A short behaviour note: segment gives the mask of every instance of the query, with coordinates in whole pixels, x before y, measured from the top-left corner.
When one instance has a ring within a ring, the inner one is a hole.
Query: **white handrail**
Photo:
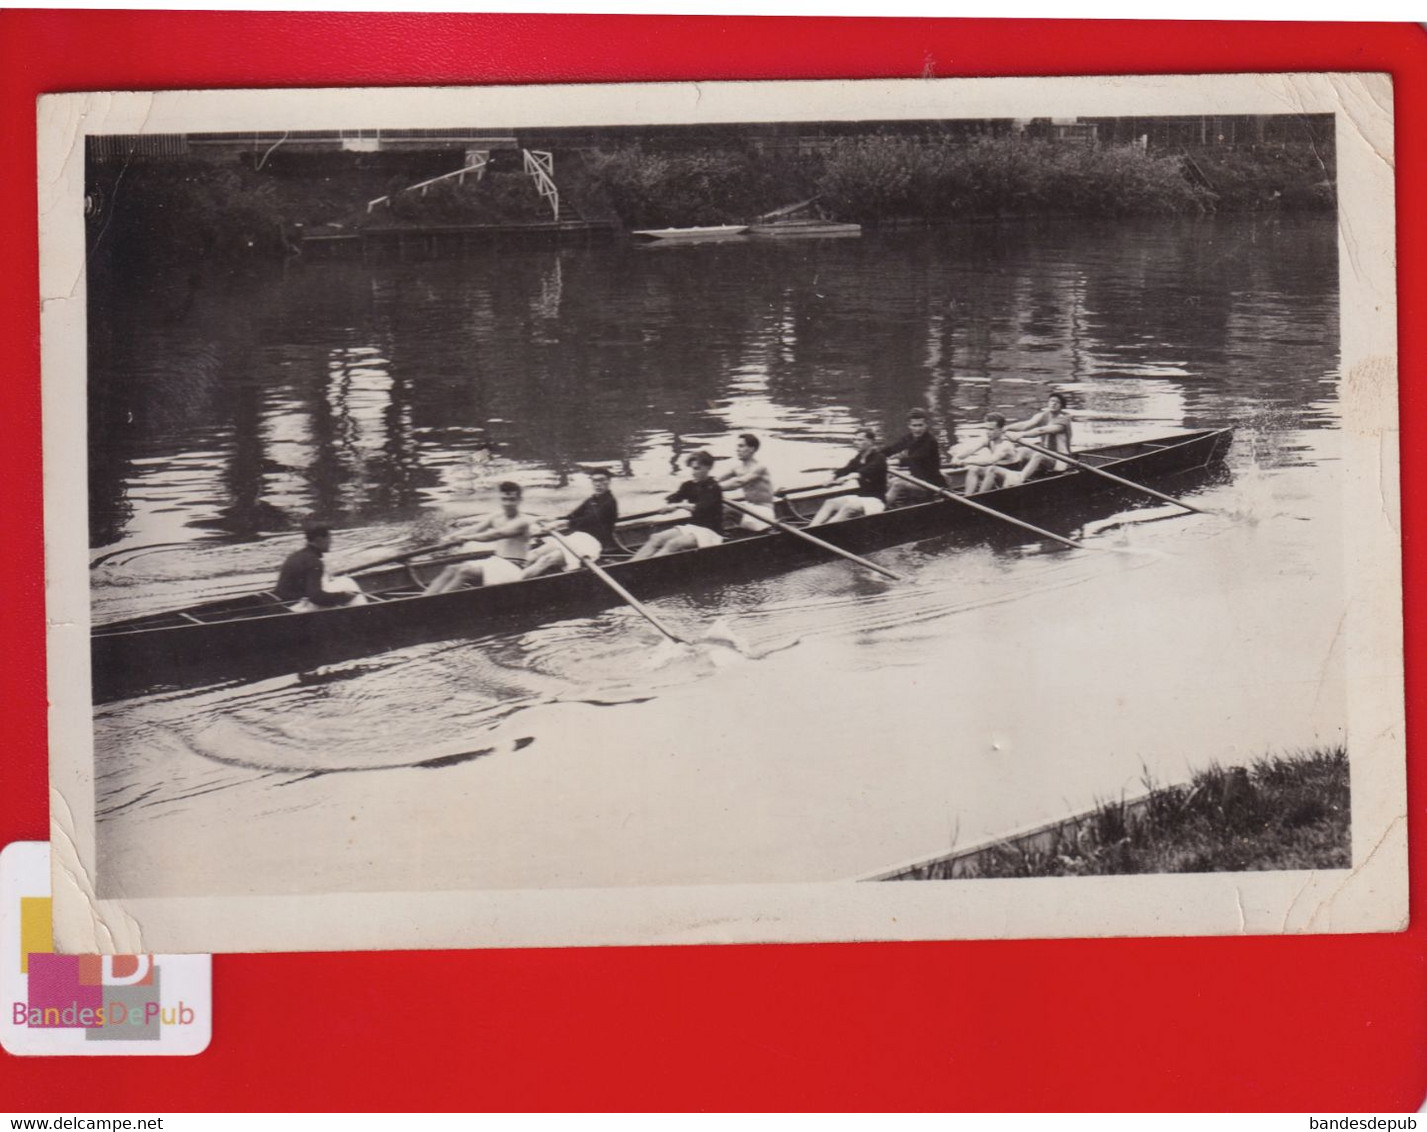
[[[539,194],[551,204],[554,221],[559,222],[559,191],[553,179],[553,154],[547,151],[522,150],[524,171],[533,177]]]
[[[459,183],[463,183],[466,174],[476,172],[478,177],[489,161],[489,153],[483,153],[476,161],[457,170],[412,185],[398,191],[402,193],[420,190],[423,196],[430,186],[452,178],[457,178]],[[389,194],[374,199],[368,202],[366,208],[367,213],[371,213],[375,206],[382,204],[390,205],[393,195],[399,194]]]

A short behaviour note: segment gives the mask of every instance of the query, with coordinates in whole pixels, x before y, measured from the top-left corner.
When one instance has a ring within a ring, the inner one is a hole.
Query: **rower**
[[[984,419],[987,429],[985,436],[979,445],[959,457],[958,462],[967,468],[963,493],[970,495],[999,486],[999,475],[1021,464],[1025,454],[1005,434],[1006,419],[1001,413],[987,413]]]
[[[473,543],[496,543],[495,555],[480,562],[456,563],[446,567],[425,590],[426,595],[439,594],[465,586],[493,586],[519,581],[529,548],[532,519],[520,511],[523,490],[518,483],[508,481],[498,484],[501,508],[500,512],[482,519],[464,537]]]
[[[888,484],[887,462],[885,456],[876,446],[877,434],[873,428],[862,428],[853,436],[857,454],[845,465],[834,473],[836,480],[849,479],[855,476],[858,486],[855,494],[842,496],[825,501],[809,525],[816,526],[861,516],[881,514],[885,509],[885,500]]]
[[[723,494],[719,483],[709,475],[715,459],[704,450],[688,456],[686,463],[690,470],[691,478],[683,483],[678,490],[667,497],[667,503],[679,505],[690,511],[689,522],[652,535],[633,555],[632,561],[685,550],[715,546],[723,543]]]
[[[604,468],[596,468],[589,472],[592,494],[564,518],[549,525],[563,535],[564,546],[553,540],[536,553],[522,572],[521,579],[530,579],[558,568],[567,571],[579,569],[581,556],[597,561],[601,554],[614,546],[614,531],[618,516],[618,504],[611,491],[611,472]],[[536,533],[540,533],[542,527],[536,526]]]
[[[334,579],[327,578],[323,557],[331,546],[331,529],[326,524],[312,523],[304,527],[306,545],[288,556],[282,564],[274,592],[281,601],[295,603],[290,607],[293,612],[304,613],[333,607],[365,604],[366,599],[355,579],[345,577]]]
[[[904,452],[904,464],[909,475],[937,487],[943,487],[945,482],[940,471],[940,446],[932,432],[927,414],[922,409],[913,409],[907,415],[908,432],[897,442],[880,450],[886,458]],[[931,492],[898,479],[889,489],[886,502],[890,508],[935,498]]]
[[[1007,432],[1012,434],[1011,439],[1041,437],[1043,447],[1068,455],[1072,452],[1073,424],[1067,410],[1066,398],[1060,392],[1053,392],[1048,395],[1044,409],[1026,420],[1007,425]],[[1009,470],[997,472],[997,486],[1008,486],[1020,484],[1046,471],[1062,472],[1068,469],[1067,465],[1041,453],[1030,453],[1029,458],[1019,472]]]
[[[761,444],[756,434],[744,433],[739,436],[736,449],[739,465],[717,478],[721,489],[741,488],[743,492],[743,505],[757,515],[742,515],[738,526],[751,531],[769,530],[769,523],[762,520],[773,520],[775,516],[775,494],[770,472],[756,457]]]

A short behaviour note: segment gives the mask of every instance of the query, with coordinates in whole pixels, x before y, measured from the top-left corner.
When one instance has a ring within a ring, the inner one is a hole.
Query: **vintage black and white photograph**
[[[57,932],[99,950],[213,950],[1391,930],[1406,922],[1389,80],[1377,75],[62,95],[41,106],[46,471]]]

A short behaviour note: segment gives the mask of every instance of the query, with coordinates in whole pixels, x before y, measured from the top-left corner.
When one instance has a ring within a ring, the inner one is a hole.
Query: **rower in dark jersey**
[[[667,497],[668,503],[682,506],[690,511],[689,522],[652,535],[635,553],[632,560],[638,560],[658,555],[665,555],[684,550],[714,546],[723,543],[723,494],[719,483],[709,475],[715,459],[705,451],[693,453],[686,461],[692,476],[678,490]]]
[[[876,446],[877,434],[872,428],[862,428],[853,437],[858,452],[848,463],[834,473],[837,480],[855,476],[858,484],[856,493],[826,500],[809,525],[815,526],[861,516],[881,514],[885,509],[885,500],[888,484],[887,462],[885,456]]]
[[[564,546],[552,539],[531,558],[522,573],[522,579],[529,579],[557,569],[568,571],[579,568],[581,557],[597,560],[601,554],[615,547],[614,532],[618,516],[618,504],[611,491],[611,473],[605,468],[597,468],[588,473],[593,493],[564,518],[548,525],[562,535]],[[544,527],[537,525],[534,532],[541,533]]]
[[[358,584],[350,578],[328,579],[323,557],[331,545],[331,529],[324,524],[310,524],[305,527],[306,545],[288,556],[282,564],[274,592],[282,601],[296,603],[291,607],[293,612],[311,612],[318,609],[366,603]]]
[[[940,470],[941,457],[940,446],[932,432],[927,414],[919,409],[914,409],[907,414],[908,432],[894,444],[883,448],[881,453],[888,458],[903,453],[906,473],[936,487],[944,487],[945,483]],[[890,486],[887,497],[887,505],[892,508],[933,498],[932,493],[898,478]]]

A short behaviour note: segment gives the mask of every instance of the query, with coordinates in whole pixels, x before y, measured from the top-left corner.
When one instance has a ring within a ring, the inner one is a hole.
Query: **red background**
[[[1423,919],[1423,766],[1409,765],[1414,927],[1404,934],[1342,937],[888,944],[226,956],[214,960],[214,1042],[196,1059],[0,1059],[0,1104],[17,1111],[433,1109],[1288,1109],[1318,1112],[1417,1109],[1427,1087],[1427,926]],[[47,838],[34,100],[39,93],[109,89],[705,79],[825,78],[1308,70],[1388,71],[1396,79],[1402,415],[1422,416],[1424,206],[1427,195],[1427,34],[1412,25],[651,17],[79,12],[0,11],[0,221],[5,236],[0,305],[0,466],[10,578],[0,610],[8,736],[0,798],[0,841]],[[1424,620],[1421,598],[1424,459],[1412,444],[1402,450],[1409,722],[1415,726]]]

